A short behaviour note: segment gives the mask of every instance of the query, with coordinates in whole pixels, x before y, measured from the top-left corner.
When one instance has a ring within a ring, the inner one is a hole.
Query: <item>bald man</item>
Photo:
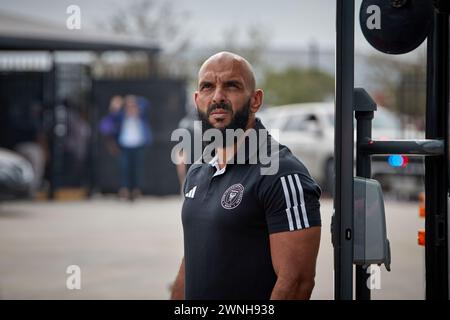
[[[272,138],[256,115],[263,102],[263,91],[256,88],[254,73],[250,64],[244,58],[230,52],[221,52],[212,56],[203,63],[198,74],[198,89],[193,95],[203,130],[215,130],[224,136],[224,143],[215,144],[214,157],[208,162],[201,158],[189,168],[184,185],[185,198],[182,210],[182,217],[184,236],[184,256],[172,290],[171,299],[309,299],[314,285],[316,262],[319,247],[321,226],[319,198],[321,191],[304,166],[285,146],[279,144]],[[261,175],[262,163],[250,160],[258,159],[258,151],[263,147],[271,152],[271,157],[279,162],[278,171],[269,175]],[[231,130],[242,130],[246,134],[237,136],[241,138],[226,141],[225,134]],[[253,130],[264,133],[263,139],[259,134],[256,142],[246,137]],[[245,161],[236,163],[236,155],[243,151]]]

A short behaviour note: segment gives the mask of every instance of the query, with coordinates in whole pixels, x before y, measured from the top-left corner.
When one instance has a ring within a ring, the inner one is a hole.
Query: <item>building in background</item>
[[[85,194],[115,192],[119,184],[119,174],[111,155],[106,152],[102,139],[98,132],[99,119],[107,112],[109,98],[116,94],[124,95],[133,94],[145,97],[153,105],[147,119],[153,128],[155,141],[145,152],[146,173],[144,179],[143,193],[161,195],[178,193],[179,188],[175,167],[170,160],[171,141],[170,134],[177,126],[179,121],[185,114],[185,81],[181,79],[162,77],[158,71],[158,58],[159,48],[153,44],[131,37],[107,35],[87,30],[71,30],[33,19],[0,13],[0,146],[14,150],[20,140],[32,139],[34,132],[23,138],[27,123],[37,104],[40,110],[35,119],[38,123],[37,131],[45,137],[42,147],[45,155],[44,181],[40,186],[51,198],[66,188],[78,188]]]

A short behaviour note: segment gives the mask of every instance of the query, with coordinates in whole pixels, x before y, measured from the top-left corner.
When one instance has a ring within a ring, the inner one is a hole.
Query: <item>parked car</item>
[[[29,197],[34,177],[33,169],[30,162],[20,155],[10,150],[0,148],[0,200],[16,198]]]
[[[260,118],[268,129],[279,129],[279,142],[290,148],[293,153],[304,163],[324,191],[331,193],[334,185],[334,103],[308,103],[296,104],[267,108],[259,113]],[[416,196],[423,188],[424,163],[423,158],[398,155],[396,156],[372,156],[372,177],[379,180],[385,191],[393,191],[399,194],[403,193],[408,196]],[[424,132],[412,129],[402,130],[400,120],[396,115],[385,108],[378,106],[372,124],[372,138],[377,139],[424,139]]]

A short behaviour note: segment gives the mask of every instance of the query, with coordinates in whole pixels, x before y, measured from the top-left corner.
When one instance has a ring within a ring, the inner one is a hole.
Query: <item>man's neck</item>
[[[220,169],[224,168],[227,165],[228,161],[232,159],[236,153],[239,145],[240,146],[241,145],[245,138],[246,134],[245,134],[238,138],[237,143],[235,143],[231,145],[224,148],[218,148],[217,147],[216,152],[218,156],[218,164]],[[247,134],[247,130],[254,127],[256,122],[256,120],[254,117],[250,119],[249,120],[245,130]]]

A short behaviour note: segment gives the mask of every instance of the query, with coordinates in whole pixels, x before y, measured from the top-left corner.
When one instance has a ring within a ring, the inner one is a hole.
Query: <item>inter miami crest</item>
[[[221,204],[224,209],[233,209],[237,207],[241,202],[243,196],[244,188],[241,184],[234,184],[225,191],[221,199]]]

